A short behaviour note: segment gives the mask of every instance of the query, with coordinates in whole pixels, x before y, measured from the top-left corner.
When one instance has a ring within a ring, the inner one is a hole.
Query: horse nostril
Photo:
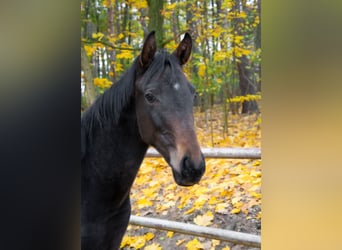
[[[183,157],[181,164],[182,168],[188,172],[193,172],[197,171],[203,173],[205,170],[205,160],[202,154],[202,159],[197,166],[190,157],[186,155],[186,156]]]
[[[186,156],[184,156],[182,160],[182,165],[181,175],[185,178],[190,178],[195,175],[195,170],[191,160],[190,157]]]
[[[182,164],[183,168],[187,168],[190,167],[190,160],[188,156],[184,156],[182,160]]]

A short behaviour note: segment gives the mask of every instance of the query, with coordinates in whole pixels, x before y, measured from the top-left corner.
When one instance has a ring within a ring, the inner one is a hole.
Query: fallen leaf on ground
[[[154,243],[153,244],[146,246],[145,246],[144,250],[162,250],[162,246],[161,248],[160,244]]]
[[[199,242],[196,238],[192,240],[187,243],[186,246],[187,250],[199,250],[203,249],[203,246],[201,242]]]
[[[195,224],[202,226],[207,226],[213,223],[212,222],[212,221],[214,217],[211,211],[209,211],[203,215],[198,215],[194,220]]]

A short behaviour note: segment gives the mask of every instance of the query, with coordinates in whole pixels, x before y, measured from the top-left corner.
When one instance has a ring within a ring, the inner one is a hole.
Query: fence
[[[243,245],[261,248],[261,236],[256,235],[215,228],[199,226],[191,224],[184,223],[165,220],[131,215],[130,220],[130,224],[163,230],[176,232],[190,235],[220,240]],[[212,158],[248,159],[261,159],[261,150],[258,148],[202,148],[202,151],[205,157]],[[162,157],[155,149],[151,148],[147,152],[146,157]]]
[[[202,148],[201,150],[203,153],[205,157],[212,158],[221,158],[240,159],[260,159],[261,157],[261,152],[260,148]],[[161,156],[155,149],[151,148],[149,148],[147,152],[146,157],[161,157]]]

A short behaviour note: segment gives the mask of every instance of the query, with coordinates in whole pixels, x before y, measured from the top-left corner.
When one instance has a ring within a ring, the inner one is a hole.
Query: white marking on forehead
[[[178,90],[180,87],[180,85],[177,81],[173,86],[175,90]]]

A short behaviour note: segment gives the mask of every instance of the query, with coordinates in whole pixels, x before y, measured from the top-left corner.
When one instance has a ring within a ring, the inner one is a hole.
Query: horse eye
[[[197,92],[195,92],[193,98],[193,102],[196,102],[198,98],[198,96]]]
[[[156,99],[154,95],[150,93],[146,93],[145,95],[145,99],[148,101],[146,102],[153,103],[157,100]]]

